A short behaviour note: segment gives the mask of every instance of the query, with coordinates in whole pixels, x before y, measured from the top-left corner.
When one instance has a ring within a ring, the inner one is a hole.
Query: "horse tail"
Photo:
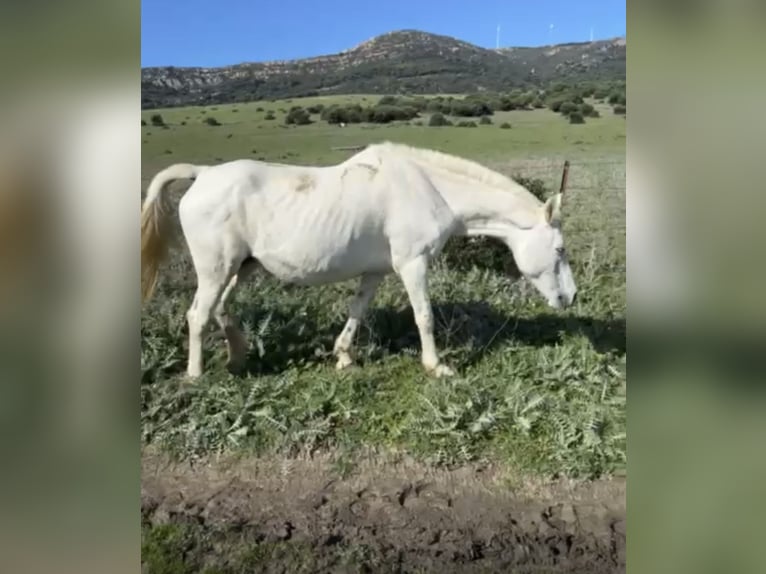
[[[175,164],[158,173],[150,183],[142,208],[141,217],[141,289],[143,302],[148,300],[152,295],[158,279],[159,267],[166,256],[170,246],[175,238],[177,228],[174,221],[171,217],[168,198],[165,192],[168,184],[177,179],[193,179],[207,167],[188,164]]]

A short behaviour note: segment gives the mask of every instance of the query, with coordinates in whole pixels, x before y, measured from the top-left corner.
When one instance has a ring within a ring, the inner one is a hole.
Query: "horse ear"
[[[543,209],[546,222],[552,224],[555,222],[560,221],[561,217],[560,208],[561,210],[562,194],[558,193],[550,198],[545,202]]]

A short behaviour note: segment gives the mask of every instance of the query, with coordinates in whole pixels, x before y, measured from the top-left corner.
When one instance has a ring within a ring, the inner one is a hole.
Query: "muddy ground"
[[[351,474],[342,479],[337,464],[326,460],[241,460],[172,464],[161,456],[143,454],[142,495],[145,572],[259,572],[276,573],[311,572],[469,572],[560,573],[567,572],[608,573],[625,571],[625,479],[580,483],[561,481],[554,483],[516,479],[497,469],[476,467],[448,471],[429,468],[410,462],[357,464]]]

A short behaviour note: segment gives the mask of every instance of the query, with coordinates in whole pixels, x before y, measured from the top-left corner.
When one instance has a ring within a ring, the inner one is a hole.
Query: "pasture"
[[[159,169],[178,162],[210,164],[242,157],[297,164],[332,164],[354,153],[330,149],[388,140],[436,149],[472,159],[503,173],[537,179],[551,192],[558,187],[564,158],[572,163],[563,211],[565,240],[579,290],[577,304],[565,311],[552,311],[529,284],[498,269],[451,264],[444,257],[433,263],[429,289],[435,312],[437,346],[459,375],[443,380],[425,375],[419,361],[420,342],[404,288],[394,275],[385,280],[357,337],[355,368],[335,372],[332,343],[345,322],[348,301],[356,282],[308,288],[283,285],[259,273],[236,291],[230,305],[252,345],[246,376],[228,374],[223,339],[211,325],[204,349],[206,372],[194,386],[184,382],[187,343],[185,314],[194,292],[195,278],[185,246],[174,252],[162,271],[156,295],[144,308],[142,318],[141,430],[144,453],[186,461],[234,460],[244,468],[253,461],[288,476],[312,461],[317,476],[352,477],[374,465],[410,465],[429,473],[492,468],[492,483],[521,493],[552,478],[606,478],[624,472],[626,460],[625,314],[626,310],[625,236],[625,120],[605,105],[596,105],[602,116],[574,126],[549,110],[496,112],[490,124],[474,128],[428,127],[426,113],[422,125],[404,124],[334,126],[318,119],[306,126],[284,126],[284,116],[291,106],[347,100],[373,104],[380,97],[363,95],[144,111],[142,115],[143,189]],[[150,542],[150,550],[160,552],[171,535]],[[153,113],[161,113],[166,127],[150,125]],[[221,125],[202,123],[212,115]],[[500,129],[501,122],[510,122],[512,129]],[[264,119],[273,110],[276,119]]]

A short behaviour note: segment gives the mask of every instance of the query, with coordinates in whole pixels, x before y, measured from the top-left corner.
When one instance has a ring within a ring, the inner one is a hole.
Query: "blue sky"
[[[379,34],[399,29],[415,29],[452,36],[485,47],[495,47],[497,24],[500,24],[500,46],[532,46],[574,41],[588,41],[592,29],[595,40],[623,35],[626,31],[626,0],[263,0],[142,0],[142,66],[217,66],[252,61],[299,58],[339,52]]]

